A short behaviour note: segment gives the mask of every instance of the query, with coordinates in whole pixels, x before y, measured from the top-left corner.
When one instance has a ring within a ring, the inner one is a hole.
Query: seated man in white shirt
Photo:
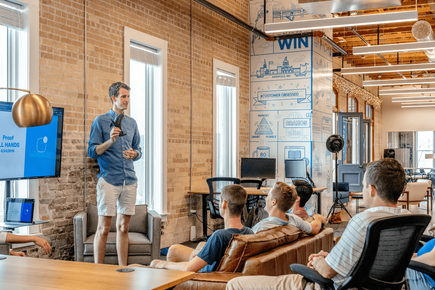
[[[311,235],[317,234],[320,230],[325,220],[323,216],[316,214],[312,216],[316,219],[310,223],[303,220],[298,216],[294,214],[286,214],[294,204],[298,196],[295,188],[290,186],[283,182],[278,181],[275,185],[269,192],[265,200],[266,204],[265,209],[269,216],[268,218],[262,220],[251,229],[255,233],[259,231],[282,225],[293,225],[299,228],[304,232]]]
[[[368,209],[354,216],[350,221],[337,245],[333,247],[330,253],[321,251],[317,254],[313,254],[309,257],[308,266],[313,268],[326,278],[333,279],[335,288],[344,282],[345,278],[361,256],[366,236],[367,228],[370,222],[378,218],[391,216],[410,212],[397,207],[397,201],[404,189],[405,183],[405,174],[403,168],[396,159],[386,158],[369,163],[363,181],[363,196],[364,204]],[[301,275],[284,275],[279,277],[263,276],[249,276],[237,278],[230,281],[227,285],[227,289],[320,289],[319,285],[307,282]],[[411,290],[421,289],[418,285],[424,275],[408,268],[407,274]],[[420,262],[425,263],[431,266],[435,266],[435,249],[414,259]]]
[[[0,244],[5,243],[27,243],[32,242],[41,247],[42,247],[47,255],[51,253],[51,247],[47,241],[41,238],[34,236],[22,236],[4,232],[0,232]],[[22,252],[15,252],[11,250],[9,255],[17,256],[21,256],[25,257],[25,254]]]

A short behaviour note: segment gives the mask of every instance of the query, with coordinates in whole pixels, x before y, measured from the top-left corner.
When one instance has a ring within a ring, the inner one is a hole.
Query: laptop
[[[34,199],[20,198],[8,198],[6,202],[6,209],[4,221],[4,224],[13,226],[14,225],[20,226],[21,225],[32,225],[33,221],[34,205],[35,201]]]

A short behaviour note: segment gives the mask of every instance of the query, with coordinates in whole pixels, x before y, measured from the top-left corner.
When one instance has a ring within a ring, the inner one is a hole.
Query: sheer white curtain
[[[153,140],[155,123],[154,120],[154,99],[156,96],[155,84],[156,86],[156,72],[158,64],[158,57],[155,51],[149,48],[141,46],[137,44],[131,44],[130,59],[130,81],[131,91],[130,114],[137,122],[141,140],[142,156],[140,160],[134,162],[134,167],[138,180],[137,199],[136,204],[148,204],[152,209],[155,201],[154,193],[155,181],[153,167],[155,163],[155,146]]]
[[[236,110],[237,108],[236,85],[236,77],[232,74],[218,69],[216,75],[216,104],[217,108],[216,113],[216,160],[216,176],[227,177],[236,177],[237,173],[237,130]]]

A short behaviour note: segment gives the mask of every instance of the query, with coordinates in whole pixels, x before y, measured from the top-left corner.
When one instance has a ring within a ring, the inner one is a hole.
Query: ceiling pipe
[[[339,51],[343,56],[349,54],[339,46],[331,39],[322,32],[321,31],[317,31],[305,33],[290,34],[286,35],[276,36],[270,36],[266,34],[262,31],[246,23],[234,16],[224,10],[205,0],[193,0],[196,2],[231,21],[259,36],[268,41],[273,41],[283,39],[287,39],[305,37],[309,37],[313,36],[322,38],[332,46],[335,50]],[[266,11],[265,2],[264,0],[264,5],[263,9]],[[264,11],[264,19],[266,18],[266,14]]]

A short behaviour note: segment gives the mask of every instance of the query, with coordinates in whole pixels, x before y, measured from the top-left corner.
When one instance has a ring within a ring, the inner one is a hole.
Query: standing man
[[[117,203],[117,214],[116,226],[117,230],[116,239],[117,256],[119,265],[126,266],[128,254],[128,235],[130,218],[135,212],[137,180],[132,162],[141,159],[140,137],[136,122],[133,118],[126,116],[122,119],[122,123],[112,121],[119,121],[118,117],[123,114],[128,107],[130,98],[130,87],[120,81],[111,85],[109,89],[109,96],[113,104],[112,109],[107,113],[99,116],[92,122],[88,151],[89,158],[97,159],[100,169],[97,186],[98,226],[94,242],[94,263],[103,263],[104,261],[107,240],[111,225],[112,218],[115,214],[115,208]],[[118,124],[121,128],[116,127],[114,123]]]

